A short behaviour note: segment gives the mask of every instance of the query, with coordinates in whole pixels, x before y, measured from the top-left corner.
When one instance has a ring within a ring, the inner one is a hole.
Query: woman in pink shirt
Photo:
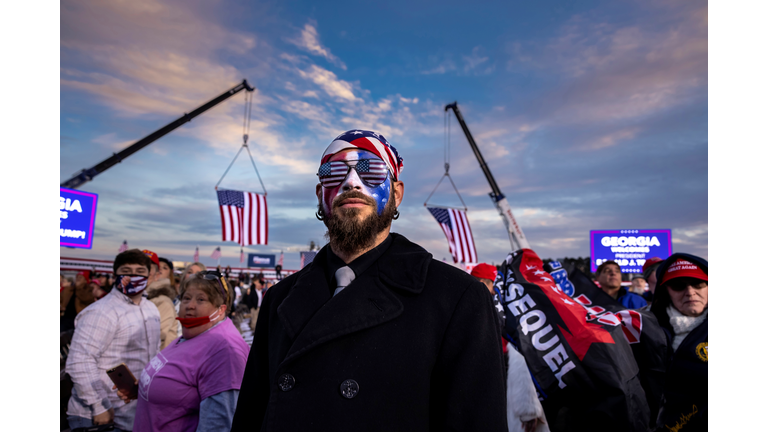
[[[180,292],[181,300],[178,319],[182,326],[182,336],[174,341],[149,362],[141,374],[138,385],[130,396],[119,392],[123,401],[138,398],[134,428],[134,432],[151,431],[189,431],[230,430],[231,424],[248,355],[249,348],[227,315],[233,299],[233,292],[219,271],[203,271],[186,278],[182,284]]]

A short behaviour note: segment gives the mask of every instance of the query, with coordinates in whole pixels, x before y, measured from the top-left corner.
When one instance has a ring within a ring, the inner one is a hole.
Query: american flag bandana
[[[373,131],[361,130],[349,130],[337,136],[324,152],[321,159],[321,164],[326,163],[334,154],[346,149],[357,148],[371,152],[378,156],[386,165],[394,180],[398,181],[401,172],[403,168],[403,159],[398,153],[394,146],[389,143],[384,136]]]

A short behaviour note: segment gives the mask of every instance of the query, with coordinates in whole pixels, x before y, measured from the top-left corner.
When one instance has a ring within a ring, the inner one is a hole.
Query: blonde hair
[[[180,298],[183,297],[185,292],[189,289],[193,287],[200,289],[207,297],[210,302],[216,307],[218,307],[225,303],[227,310],[231,309],[232,296],[231,289],[223,278],[216,280],[210,280],[205,278],[204,272],[198,272],[184,279],[180,286]],[[223,287],[224,293],[220,292]],[[221,281],[221,287],[219,284]]]

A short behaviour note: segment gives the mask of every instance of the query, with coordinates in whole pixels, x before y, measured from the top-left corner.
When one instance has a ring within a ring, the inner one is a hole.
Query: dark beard
[[[340,253],[350,255],[373,246],[377,235],[390,227],[392,220],[397,209],[395,205],[392,191],[388,201],[381,215],[376,214],[376,203],[372,198],[357,191],[349,191],[336,198],[333,203],[339,203],[348,198],[355,198],[362,199],[368,204],[374,207],[373,213],[361,221],[357,218],[363,209],[357,208],[339,208],[334,204],[330,214],[326,214],[323,221],[328,229],[326,236],[334,250]],[[322,209],[319,203],[317,208]]]

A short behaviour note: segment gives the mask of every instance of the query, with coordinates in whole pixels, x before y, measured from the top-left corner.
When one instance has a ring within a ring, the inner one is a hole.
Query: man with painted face
[[[138,249],[132,249],[117,255],[113,265],[115,280],[112,291],[103,298],[84,309],[75,319],[75,329],[66,365],[66,371],[71,377],[74,384],[67,411],[70,429],[113,423],[116,431],[132,431],[136,402],[124,403],[112,389],[113,385],[105,371],[124,363],[137,378],[145,366],[160,350],[160,317],[157,307],[142,295],[147,286],[151,262],[150,258]]]
[[[491,297],[482,283],[463,271],[435,260],[427,251],[398,234],[390,232],[392,220],[399,216],[397,206],[403,201],[402,158],[383,136],[372,131],[352,130],[339,135],[323,153],[318,170],[318,218],[326,224],[329,244],[322,248],[309,266],[277,283],[264,297],[231,431],[333,430],[337,431],[450,430],[507,431],[501,335]]]

